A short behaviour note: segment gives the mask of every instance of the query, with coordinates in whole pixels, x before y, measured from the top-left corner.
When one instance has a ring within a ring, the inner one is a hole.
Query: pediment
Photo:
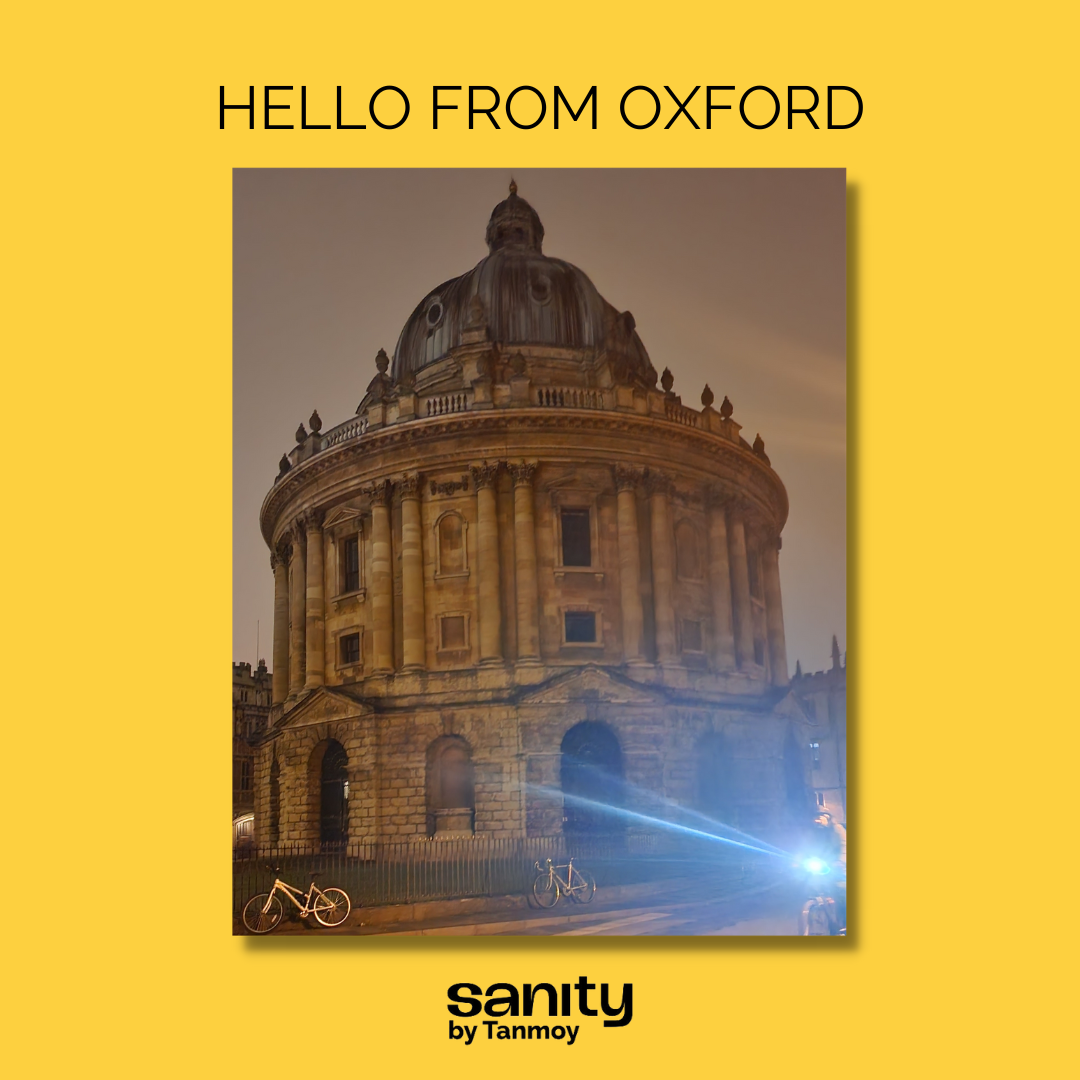
[[[322,687],[313,691],[289,711],[285,713],[277,725],[279,729],[305,727],[330,722],[360,719],[373,713],[371,706],[341,691],[328,687]]]
[[[552,680],[531,689],[523,695],[520,701],[522,705],[533,704],[542,705],[579,703],[585,701],[600,701],[621,704],[655,705],[665,700],[660,692],[599,667],[589,666],[558,675]]]
[[[350,506],[340,506],[332,509],[326,515],[323,524],[324,529],[351,520],[362,518],[363,514],[361,510]]]

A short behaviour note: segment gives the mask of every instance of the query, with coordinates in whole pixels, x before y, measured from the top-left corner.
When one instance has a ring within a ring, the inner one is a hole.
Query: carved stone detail
[[[615,485],[617,491],[626,490],[633,490],[642,482],[643,476],[641,471],[625,464],[619,463],[614,466],[613,471]]]
[[[494,486],[497,478],[501,462],[488,463],[486,460],[479,465],[470,465],[470,472],[474,483],[477,489]]]
[[[538,467],[538,462],[523,462],[519,463],[508,463],[507,467],[512,477],[515,486],[526,485],[531,484]]]
[[[458,481],[453,481],[437,482],[433,480],[430,483],[430,491],[433,496],[438,495],[450,496],[457,491],[468,491],[469,487],[469,475],[464,473]]]
[[[646,490],[650,496],[655,494],[662,493],[672,497],[675,492],[675,482],[671,477],[664,473],[646,468],[643,479]]]
[[[399,496],[403,499],[419,499],[422,491],[422,476],[418,473],[404,475],[398,480],[396,485]]]
[[[392,486],[390,480],[380,480],[363,489],[361,493],[369,499],[372,504],[376,504],[389,505],[392,495]]]
[[[312,508],[303,513],[303,524],[306,531],[310,532],[320,530],[326,513],[320,509]]]

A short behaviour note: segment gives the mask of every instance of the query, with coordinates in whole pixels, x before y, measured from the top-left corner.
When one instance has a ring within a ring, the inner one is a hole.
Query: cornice
[[[274,526],[292,499],[330,472],[351,464],[362,464],[379,454],[407,447],[412,451],[447,438],[465,434],[480,440],[524,432],[572,434],[576,431],[627,436],[627,448],[640,452],[642,440],[662,434],[665,450],[664,463],[670,467],[673,449],[684,449],[713,460],[738,463],[748,474],[759,477],[778,499],[781,521],[786,520],[788,509],[787,493],[778,474],[753,451],[705,430],[693,428],[653,415],[644,416],[631,412],[529,408],[519,409],[475,411],[421,419],[368,431],[362,437],[328,448],[290,469],[268,492],[260,511],[260,522],[265,541],[270,545]],[[361,481],[366,491],[372,490],[372,477]]]

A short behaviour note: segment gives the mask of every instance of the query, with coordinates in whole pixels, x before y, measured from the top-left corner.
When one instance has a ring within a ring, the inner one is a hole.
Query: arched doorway
[[[730,742],[722,732],[708,732],[700,740],[696,749],[696,808],[707,817],[719,824],[736,825],[733,791],[734,783],[734,766]]]
[[[621,748],[614,732],[606,724],[585,720],[568,730],[561,743],[561,787],[564,794],[564,831],[571,836],[620,835],[626,824],[618,811],[623,802],[623,765]]]
[[[343,846],[348,840],[348,757],[342,745],[335,740],[329,740],[322,756],[320,771],[320,842],[323,847]]]

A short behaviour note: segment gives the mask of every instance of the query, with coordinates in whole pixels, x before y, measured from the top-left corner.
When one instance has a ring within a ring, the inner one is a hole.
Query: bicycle
[[[846,927],[842,927],[835,900],[830,897],[819,896],[806,900],[799,917],[798,932],[799,936],[846,936]]]
[[[298,887],[292,886],[276,877],[281,868],[267,865],[267,869],[275,874],[274,884],[270,892],[256,895],[246,903],[242,913],[242,921],[248,931],[255,934],[268,933],[279,924],[285,909],[277,895],[280,890],[299,910],[302,919],[313,913],[319,923],[327,927],[339,926],[346,920],[351,910],[351,901],[344,891],[336,887],[320,890],[314,882],[319,872],[311,872],[311,882],[306,894]],[[298,898],[303,898],[303,905]]]
[[[532,886],[533,895],[541,908],[552,908],[563,894],[571,895],[577,903],[587,904],[594,898],[597,883],[590,873],[575,867],[573,858],[566,864],[555,865],[549,857],[546,861],[546,867],[542,868],[537,860],[534,865],[539,872]],[[565,879],[557,872],[564,869],[567,871]]]

